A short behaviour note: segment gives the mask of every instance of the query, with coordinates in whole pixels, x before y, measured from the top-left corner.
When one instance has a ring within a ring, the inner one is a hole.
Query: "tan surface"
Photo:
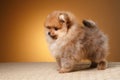
[[[49,52],[45,39],[43,26],[44,22],[45,19],[48,14],[55,10],[61,10],[70,11],[74,13],[77,17],[80,23],[83,19],[91,19],[98,23],[98,24],[103,31],[109,36],[110,40],[110,56],[107,58],[111,61],[120,61],[120,35],[120,0],[11,0],[2,0],[1,2],[0,0],[1,5],[0,16],[1,21],[0,24],[1,29],[0,32],[0,61],[3,62],[37,62],[41,61],[46,62],[50,62],[54,61]]]
[[[109,68],[108,68],[105,70],[89,69],[82,70],[74,72],[69,73],[59,74],[56,70],[56,64],[54,63],[0,63],[0,80],[120,80],[120,61],[118,64],[118,62],[116,63],[109,63]]]

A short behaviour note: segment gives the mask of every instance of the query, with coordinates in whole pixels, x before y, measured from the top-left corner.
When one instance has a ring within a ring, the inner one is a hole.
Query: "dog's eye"
[[[59,29],[55,27],[54,29],[57,31]]]
[[[48,29],[51,29],[51,27],[49,26],[45,27]]]

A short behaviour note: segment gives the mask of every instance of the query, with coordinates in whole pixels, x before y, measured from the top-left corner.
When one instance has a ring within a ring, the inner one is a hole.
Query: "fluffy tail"
[[[92,28],[96,28],[97,26],[95,22],[91,20],[83,20],[82,23],[83,23],[85,27]]]

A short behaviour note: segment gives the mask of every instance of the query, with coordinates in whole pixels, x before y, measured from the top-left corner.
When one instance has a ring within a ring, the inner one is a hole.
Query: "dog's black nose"
[[[48,35],[50,35],[50,32],[48,32]]]

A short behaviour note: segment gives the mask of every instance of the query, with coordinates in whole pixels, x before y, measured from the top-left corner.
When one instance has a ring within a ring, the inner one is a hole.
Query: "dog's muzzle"
[[[57,39],[57,36],[55,35],[51,35],[49,31],[48,34],[52,39]]]

